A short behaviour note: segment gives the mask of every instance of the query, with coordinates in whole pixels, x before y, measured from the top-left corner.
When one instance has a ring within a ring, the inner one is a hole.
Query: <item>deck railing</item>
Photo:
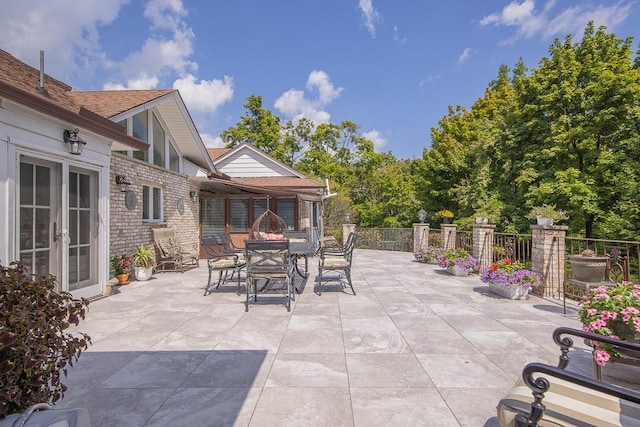
[[[566,237],[565,244],[565,258],[570,255],[579,254],[586,249],[594,250],[598,255],[606,254],[610,255],[617,254],[629,260],[630,281],[640,282],[640,242],[632,241],[593,239],[574,237]],[[357,231],[360,236],[357,247],[361,248],[396,251],[413,252],[414,237],[412,228],[358,228]],[[532,235],[524,234],[501,233],[495,232],[493,243],[493,262],[505,258],[522,262],[529,267],[532,262]],[[457,229],[456,236],[456,246],[471,252],[473,251],[473,232]],[[442,230],[430,228],[428,238],[429,246],[442,246]],[[572,277],[568,261],[564,264],[567,266],[566,277]]]

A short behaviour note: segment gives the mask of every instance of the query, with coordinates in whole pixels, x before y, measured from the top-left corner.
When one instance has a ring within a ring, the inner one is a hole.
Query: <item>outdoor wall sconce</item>
[[[196,202],[198,200],[198,196],[196,191],[190,191],[189,194],[190,199],[192,202]]]
[[[418,216],[421,224],[422,223],[423,223],[426,216],[426,213],[424,209],[422,207],[418,212]]]
[[[68,144],[69,153],[75,155],[80,155],[83,149],[86,142],[78,136],[79,129],[77,128],[73,130],[64,130],[63,134],[63,138],[64,142]]]
[[[128,189],[131,184],[131,182],[127,180],[127,179],[125,175],[117,175],[116,174],[115,179],[116,184],[120,186],[120,191],[123,192],[127,192]]]

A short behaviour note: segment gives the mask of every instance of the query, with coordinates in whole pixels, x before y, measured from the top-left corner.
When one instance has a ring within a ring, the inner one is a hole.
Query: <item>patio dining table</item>
[[[308,273],[308,257],[313,255],[315,251],[314,243],[305,241],[289,241],[289,251],[297,273],[303,278],[307,277]],[[298,263],[298,258],[304,258],[305,262],[304,273],[300,270]]]

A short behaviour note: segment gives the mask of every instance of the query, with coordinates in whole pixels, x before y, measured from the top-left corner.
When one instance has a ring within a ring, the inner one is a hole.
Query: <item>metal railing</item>
[[[358,248],[374,249],[381,250],[398,251],[413,252],[413,228],[358,228],[357,231],[359,238],[357,245]]]
[[[609,240],[601,239],[585,238],[567,237],[565,242],[566,248],[566,256],[579,254],[586,249],[594,251],[597,255],[604,256],[602,255],[611,256],[615,255],[620,257],[628,262],[630,280],[637,283],[640,277],[640,242],[634,241]]]
[[[507,233],[494,233],[493,252],[493,262],[498,261],[505,258],[509,258],[513,261],[519,261],[529,266],[532,261],[532,235],[528,235]]]

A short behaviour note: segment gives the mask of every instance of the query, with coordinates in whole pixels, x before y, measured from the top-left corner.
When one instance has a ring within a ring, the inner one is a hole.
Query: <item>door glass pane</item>
[[[79,177],[79,207],[85,209],[90,208],[91,192],[90,185],[91,181],[89,175],[80,174]]]
[[[49,255],[49,251],[39,251],[35,253],[35,265],[33,273],[40,275],[45,275],[51,273],[49,265],[50,261]]]
[[[78,242],[78,214],[77,210],[69,209],[69,236],[71,245],[76,245]]]
[[[38,208],[35,210],[36,214],[35,221],[36,219],[35,228],[35,248],[49,248],[50,226],[50,213],[48,208]]]
[[[20,205],[33,205],[33,165],[24,163],[21,163],[20,168]]]
[[[69,206],[72,207],[77,207],[78,205],[78,191],[77,178],[77,174],[71,173],[70,172],[69,189]]]
[[[45,206],[50,206],[50,168],[41,166],[36,166],[36,205]]]
[[[34,235],[33,230],[33,209],[29,207],[30,208],[20,208],[20,250],[33,249],[33,239]]]
[[[90,220],[90,211],[86,210],[79,211],[79,219],[78,224],[79,232],[78,230],[79,236],[79,244],[90,244],[90,229],[91,225]]]
[[[79,248],[79,269],[78,267],[79,280],[81,281],[90,280],[90,270],[89,266],[91,265],[90,259],[91,247],[89,246],[84,246]]]
[[[33,266],[32,257],[32,252],[24,252],[20,254],[20,263],[25,267],[27,272],[31,274]]]
[[[69,276],[68,274],[69,279],[70,289],[78,280],[78,252],[77,248],[70,248],[69,251]]]

